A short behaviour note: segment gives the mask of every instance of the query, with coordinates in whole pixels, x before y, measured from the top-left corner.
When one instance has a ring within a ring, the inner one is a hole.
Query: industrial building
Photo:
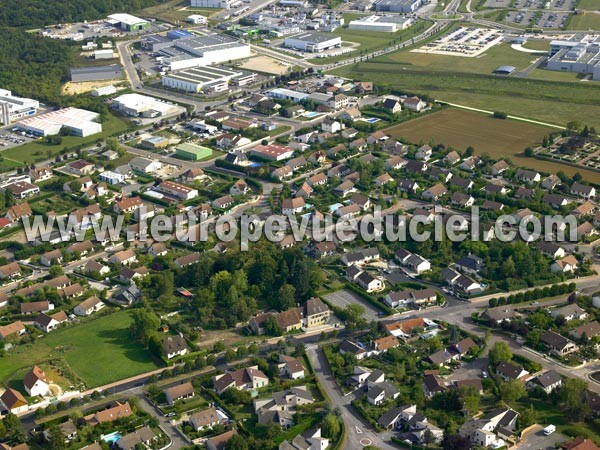
[[[196,14],[192,14],[194,15],[191,15],[186,18],[186,22],[191,23],[197,25],[204,25],[208,24],[207,17],[202,15]]]
[[[117,13],[117,14],[108,15],[107,22],[118,26],[125,31],[142,31],[150,28],[150,23],[145,20],[126,13]]]
[[[319,52],[333,48],[341,47],[342,43],[341,37],[330,34],[312,32],[310,33],[306,33],[296,36],[285,38],[284,45],[286,47],[295,49],[306,52],[313,52],[311,53]]]
[[[116,58],[116,54],[114,53],[113,49],[102,49],[100,50],[95,50],[94,53],[94,58],[95,60],[104,59],[112,59]]]
[[[284,100],[289,100],[293,101],[297,103],[301,102],[301,101],[309,98],[309,94],[288,89],[284,88],[275,88],[267,92],[267,95],[272,98]]]
[[[250,45],[236,40],[228,36],[215,34],[208,36],[196,36],[188,38],[174,40],[171,45],[165,47],[160,50],[157,57],[162,67],[170,71],[174,71],[186,69],[193,67],[204,66],[226,62],[238,59],[250,57]]]
[[[7,125],[16,120],[26,117],[32,116],[36,114],[39,107],[39,102],[32,99],[13,96],[11,91],[3,89],[0,89],[0,123]]]
[[[178,109],[175,105],[161,101],[155,98],[134,93],[130,94],[125,94],[118,97],[113,100],[112,107],[129,116],[151,118],[178,113]]]
[[[90,95],[94,97],[98,97],[110,95],[114,94],[118,91],[117,90],[114,85],[107,85],[109,86],[104,86],[94,89],[90,91]]]
[[[549,53],[549,58],[546,65],[546,69],[550,70],[581,73],[582,74],[591,75],[593,80],[600,81],[600,38],[587,36],[580,40],[566,41],[557,40],[551,42]]]
[[[423,0],[379,0],[375,2],[375,10],[378,12],[382,12],[409,13],[413,13],[419,8],[423,5]]]
[[[193,144],[188,143],[184,143],[177,146],[176,149],[175,156],[183,159],[193,161],[198,161],[210,157],[212,154],[212,150],[209,148]]]
[[[235,0],[191,0],[190,6],[193,8],[216,8],[225,9],[229,10],[234,2],[235,4]]]
[[[373,32],[387,32],[394,33],[401,30],[407,29],[413,22],[412,18],[400,16],[387,16],[371,15],[373,16],[364,17],[349,22],[349,29],[353,30]]]
[[[162,77],[162,85],[164,86],[189,92],[194,92],[196,93],[203,92],[207,93],[220,92],[228,91],[230,83],[239,86],[244,86],[254,82],[256,78],[256,74],[239,70],[233,70],[224,67],[206,66],[202,66],[168,74]]]
[[[123,69],[121,65],[115,64],[114,65],[70,68],[70,77],[72,82],[99,81],[121,79],[123,76]]]
[[[77,108],[69,107],[63,109],[57,110],[34,117],[27,118],[17,123],[17,128],[23,131],[31,133],[37,136],[46,136],[59,134],[63,127],[68,128],[71,134],[79,137],[83,137],[102,132],[102,126],[97,121],[100,115],[97,113]]]

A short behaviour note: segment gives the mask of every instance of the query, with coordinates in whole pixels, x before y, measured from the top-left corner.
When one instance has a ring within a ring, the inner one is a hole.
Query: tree
[[[480,405],[480,399],[481,397],[477,388],[472,386],[461,390],[461,393],[463,401],[463,405],[470,415],[474,415],[479,409]]]
[[[513,355],[507,343],[501,341],[495,343],[492,347],[489,352],[489,357],[490,365],[493,367],[497,366],[501,362],[507,362],[511,360]]]
[[[227,442],[225,448],[227,450],[248,450],[249,448],[248,442],[241,436],[237,434],[234,434]]]
[[[64,274],[61,266],[57,264],[50,266],[49,273],[52,278],[54,278]]]
[[[559,393],[559,398],[564,411],[569,419],[575,422],[581,421],[590,414],[590,408],[586,398],[587,387],[587,383],[582,380],[574,378],[566,378],[563,383]]]
[[[458,434],[445,434],[441,444],[443,450],[468,450],[471,448],[471,444],[468,438],[462,436]]]
[[[295,303],[295,289],[293,285],[287,284],[283,284],[279,290],[278,293],[280,309],[282,310],[286,310],[294,307]]]
[[[366,327],[366,320],[364,319],[365,309],[363,305],[357,304],[349,304],[343,312],[342,317],[346,324],[350,329],[358,329]]]
[[[536,411],[533,406],[531,403],[529,407],[521,411],[518,419],[519,424],[519,428],[523,429],[527,427],[536,423],[537,419],[537,415]]]
[[[141,343],[148,345],[150,338],[158,329],[160,325],[160,319],[151,311],[144,308],[133,310],[133,320],[130,327],[130,331],[132,338]]]
[[[271,315],[265,320],[264,325],[265,334],[269,335],[270,336],[280,336],[283,334],[283,330],[279,326],[274,316],[272,315]]]
[[[425,447],[429,447],[429,445],[435,442],[435,437],[432,432],[428,427],[423,434],[422,439],[422,441],[425,445]]]
[[[49,446],[51,450],[62,450],[66,447],[65,442],[65,438],[62,433],[58,426],[53,426],[49,431]]]
[[[526,395],[526,391],[524,385],[520,381],[516,380],[512,380],[506,383],[502,382],[500,383],[499,388],[500,398],[504,401],[508,403],[513,403],[521,398]]]
[[[10,430],[12,440],[16,442],[24,442],[26,437],[23,427],[18,417],[14,413],[10,413],[4,417],[4,425],[7,430]]]
[[[341,427],[339,419],[335,414],[331,413],[326,415],[321,423],[322,435],[328,438],[333,439],[337,437],[341,431]]]

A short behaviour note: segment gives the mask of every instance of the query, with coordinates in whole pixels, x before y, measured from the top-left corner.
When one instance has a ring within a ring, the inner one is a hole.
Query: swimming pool
[[[369,118],[365,119],[365,121],[372,124],[377,122],[381,120],[378,118],[376,118],[372,117],[374,118]]]
[[[261,165],[261,163],[256,162],[252,162],[249,166],[253,168],[260,167]]]
[[[116,431],[106,435],[104,435],[100,438],[107,443],[112,444],[113,444],[117,441],[122,437],[121,433],[117,431]]]
[[[313,118],[319,115],[319,113],[313,111],[309,111],[304,113],[304,116],[308,118]]]

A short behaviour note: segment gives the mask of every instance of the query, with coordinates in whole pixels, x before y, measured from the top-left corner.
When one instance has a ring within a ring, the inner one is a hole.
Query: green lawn
[[[191,3],[187,0],[173,0],[161,4],[143,9],[141,12],[145,16],[156,18],[163,21],[175,24],[184,23],[187,16],[194,14],[199,14],[209,17],[221,11],[221,9],[215,8],[206,9],[204,8],[192,8],[188,5]]]
[[[528,408],[532,403],[536,412],[538,425],[546,426],[552,424],[556,426],[557,431],[571,437],[581,436],[592,439],[596,442],[600,442],[600,434],[585,423],[572,423],[559,407],[554,407],[548,403],[529,398],[525,400],[523,399],[517,402],[517,409],[522,410]]]
[[[7,159],[1,152],[0,155],[0,173],[10,171],[23,166],[23,164],[17,161],[11,159]]]
[[[591,10],[600,10],[600,6],[597,0],[580,0],[577,6],[578,9]]]
[[[32,344],[17,347],[0,360],[0,381],[4,383],[15,371],[53,359],[63,359],[78,376],[90,387],[98,386],[158,368],[148,351],[131,340],[129,333],[131,318],[129,311],[120,311],[88,322],[52,332]]]
[[[83,138],[72,136],[63,136],[61,145],[49,145],[42,141],[33,141],[20,146],[11,148],[5,151],[0,151],[0,155],[14,160],[29,164],[50,159],[60,153],[65,147],[70,149],[82,145],[82,146],[89,145],[112,135],[126,130],[130,125],[127,119],[109,114],[107,120],[102,123],[103,132]]]
[[[548,51],[550,46],[550,41],[548,40],[529,40],[522,46],[525,48],[535,50],[539,50]]]
[[[571,82],[556,82],[558,76],[534,71],[529,78],[503,77],[492,75],[491,71],[500,65],[512,65],[520,69],[526,67],[536,56],[513,50],[504,44],[491,49],[478,58],[470,58],[413,53],[405,50],[334,70],[333,73],[356,80],[368,79],[383,87],[411,92],[420,95],[428,95],[436,99],[482,109],[503,111],[510,114],[563,125],[570,121],[584,119],[591,126],[600,127],[600,84],[574,82],[576,78]],[[552,80],[534,80],[535,75]]]
[[[528,53],[516,51],[511,48],[510,44],[505,43],[493,47],[478,57],[467,57],[420,53],[416,52],[408,52],[404,51],[382,56],[373,60],[388,63],[400,64],[402,69],[446,72],[450,69],[455,72],[463,72],[485,74],[492,74],[495,69],[501,65],[510,65],[514,66],[519,70],[524,69],[537,59],[539,55],[533,55]]]
[[[586,13],[573,15],[570,20],[568,24],[568,30],[579,30],[584,31],[593,30],[597,31],[600,30],[600,14],[590,12]]]

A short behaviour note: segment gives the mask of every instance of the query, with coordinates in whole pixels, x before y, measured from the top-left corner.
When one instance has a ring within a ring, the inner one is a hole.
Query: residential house
[[[538,172],[529,170],[522,169],[518,169],[515,174],[516,179],[522,182],[532,185],[541,181],[541,176]]]
[[[123,436],[117,440],[116,445],[118,449],[123,450],[132,450],[140,448],[151,448],[151,444],[157,439],[157,437],[149,426],[145,426],[136,430]]]
[[[427,106],[427,103],[418,97],[414,96],[412,97],[406,98],[403,103],[403,106],[407,109],[411,110],[412,111],[420,112],[424,110]]]
[[[430,159],[432,155],[433,151],[430,145],[425,144],[417,149],[417,153],[416,151],[415,156],[416,159],[426,161]]]
[[[592,186],[581,184],[583,183],[575,182],[570,186],[570,193],[577,196],[581,197],[587,200],[595,197],[595,188]]]
[[[576,320],[585,320],[588,316],[587,312],[576,304],[574,303],[558,308],[552,310],[550,314],[553,319],[555,319],[561,316],[567,321]]]
[[[68,317],[64,311],[60,311],[52,315],[47,315],[42,313],[35,319],[34,324],[43,331],[47,333],[55,329],[63,323],[68,322]]]
[[[74,308],[74,314],[80,316],[88,316],[102,309],[105,305],[97,296],[92,296],[82,302]]]
[[[429,188],[422,193],[422,197],[427,200],[437,202],[441,197],[447,193],[446,187],[443,184],[439,183]]]
[[[281,354],[279,356],[279,362],[277,366],[278,370],[280,376],[285,376],[293,380],[304,378],[305,374],[305,371],[302,363],[299,359],[285,355]]]
[[[35,365],[25,376],[23,380],[23,383],[25,390],[30,397],[45,396],[50,393],[49,382],[47,378],[45,373],[39,366]]]
[[[256,366],[251,366],[223,374],[213,377],[213,386],[217,394],[221,395],[226,389],[233,388],[240,390],[255,390],[268,385],[269,381],[268,377]]]
[[[491,167],[491,171],[492,175],[496,176],[500,175],[506,171],[510,166],[509,165],[506,161],[502,160],[495,162]]]
[[[184,382],[163,390],[166,400],[169,405],[174,405],[177,401],[189,399],[195,397],[195,391],[193,386],[191,382]]]
[[[496,373],[500,378],[506,382],[517,380],[522,380],[529,375],[529,372],[517,365],[513,363],[507,362],[500,362],[496,368]]]
[[[25,325],[20,321],[16,321],[4,326],[0,326],[0,342],[5,341],[9,338],[13,336],[22,336],[26,331]]]
[[[213,406],[208,408],[194,413],[189,417],[189,421],[195,431],[201,431],[206,429],[210,429],[226,420],[226,416],[218,410]]]
[[[600,336],[600,324],[597,320],[592,322],[586,323],[579,326],[572,330],[571,330],[570,334],[574,339],[578,340],[582,340],[586,341],[596,336]]]
[[[542,373],[527,381],[527,387],[530,389],[535,389],[535,388],[543,390],[546,394],[550,394],[554,390],[562,385],[562,378],[556,371],[552,370],[547,371]]]
[[[1,413],[8,412],[16,414],[26,411],[28,407],[28,402],[20,392],[12,388],[7,388],[4,392],[0,397],[0,405],[3,408],[0,408]]]
[[[186,343],[184,338],[179,335],[174,336],[169,336],[163,339],[162,343],[164,352],[168,359],[170,359],[187,354],[189,350]]]
[[[550,352],[558,356],[564,356],[568,354],[572,353],[578,350],[578,348],[576,344],[563,336],[551,330],[549,330],[541,334],[540,341],[547,346]]]
[[[386,98],[382,103],[381,107],[386,111],[392,114],[400,113],[402,109],[402,105],[400,101],[396,99],[392,98]]]
[[[225,450],[228,441],[235,435],[237,435],[237,430],[231,430],[216,436],[210,437],[205,443],[207,450]]]

